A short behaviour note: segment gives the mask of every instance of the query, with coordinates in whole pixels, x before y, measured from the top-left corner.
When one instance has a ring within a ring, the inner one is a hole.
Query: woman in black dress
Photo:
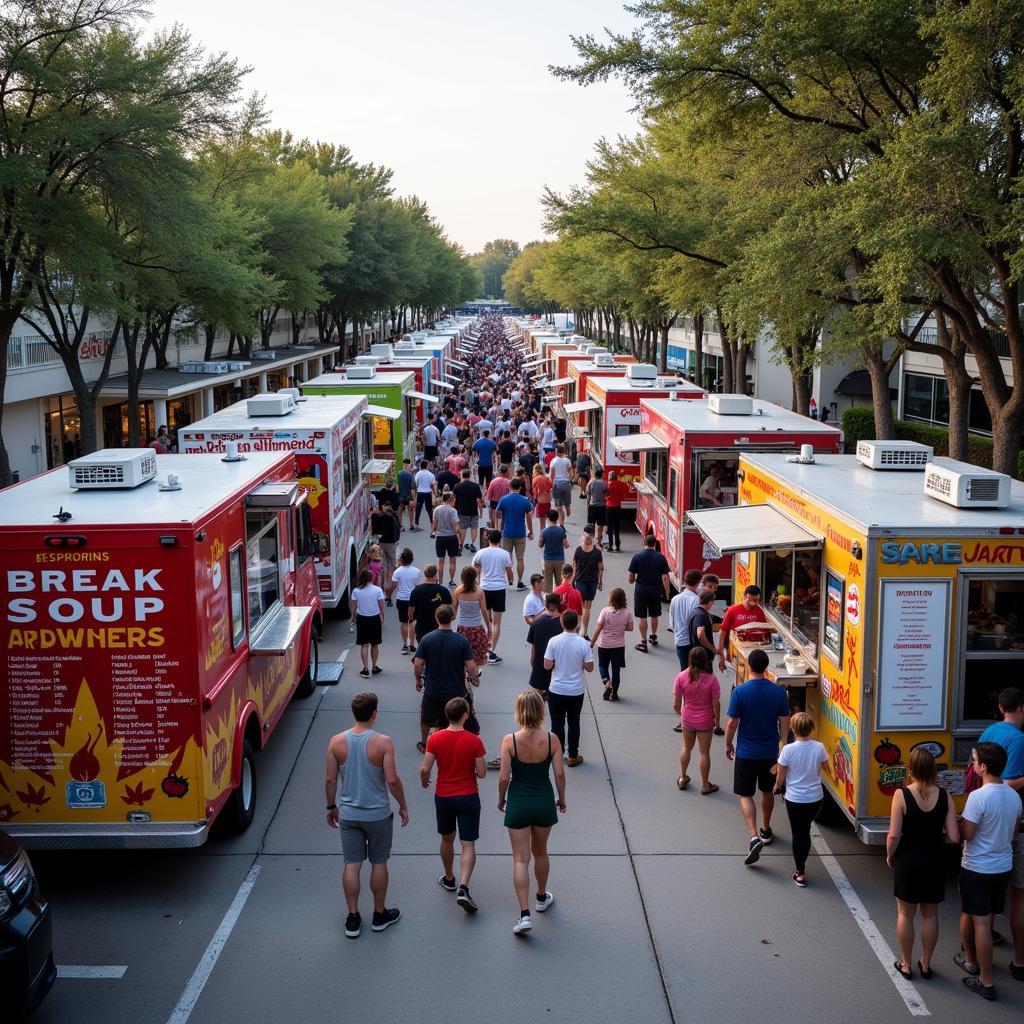
[[[933,755],[922,747],[911,751],[907,773],[907,784],[893,795],[889,832],[887,838],[887,863],[894,871],[894,892],[898,906],[897,935],[901,957],[893,965],[907,980],[912,977],[912,959],[915,936],[914,918],[919,907],[921,914],[921,955],[918,966],[922,979],[932,978],[930,961],[938,940],[938,905],[945,897],[945,859],[943,855],[943,842],[958,843],[960,838],[955,809],[946,792],[936,785],[936,765]]]

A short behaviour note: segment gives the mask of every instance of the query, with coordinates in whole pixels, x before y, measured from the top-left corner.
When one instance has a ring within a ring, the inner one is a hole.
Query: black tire
[[[231,832],[239,834],[247,830],[253,821],[257,799],[257,777],[255,753],[248,739],[243,739],[241,775],[239,786],[232,793],[225,808],[224,816],[226,825]]]
[[[306,698],[312,695],[316,688],[319,662],[317,628],[315,624],[311,626],[310,634],[308,664],[305,672],[300,679],[296,691],[297,697]]]
[[[838,825],[845,817],[828,789],[824,787],[824,795],[820,806],[814,818],[816,823],[828,826],[833,825]]]

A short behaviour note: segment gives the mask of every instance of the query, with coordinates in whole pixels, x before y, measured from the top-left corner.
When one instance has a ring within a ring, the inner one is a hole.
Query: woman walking
[[[414,556],[411,549],[405,547],[399,556],[399,564],[392,574],[392,579],[395,586],[395,604],[399,621],[402,644],[401,654],[413,654],[416,648],[414,624],[410,621],[409,602],[413,590],[423,579],[422,572],[413,565]],[[438,565],[440,570],[444,565]]]
[[[830,760],[824,746],[816,740],[810,739],[816,726],[813,717],[805,712],[797,712],[792,716],[791,727],[795,740],[785,745],[779,755],[774,794],[784,793],[787,813],[791,825],[793,854],[796,870],[792,877],[798,887],[806,887],[806,861],[811,848],[810,829],[824,797],[821,781],[821,767]]]
[[[461,582],[452,595],[453,610],[456,614],[456,631],[466,637],[470,644],[474,660],[478,666],[486,665],[490,646],[490,633],[491,623],[490,614],[484,602],[483,592],[477,585],[478,578],[476,567],[466,565],[461,572]]]
[[[513,882],[521,912],[512,930],[517,936],[532,929],[529,901],[529,868],[532,854],[536,883],[536,911],[543,913],[552,905],[554,897],[547,887],[550,865],[547,848],[551,827],[557,822],[558,812],[565,813],[565,771],[562,760],[562,748],[557,738],[543,727],[545,711],[544,702],[540,692],[531,688],[516,698],[515,717],[520,730],[503,738],[500,761],[498,810],[504,812],[504,823],[509,832],[514,862]],[[553,764],[557,801],[553,793],[549,774]]]
[[[685,790],[690,782],[688,769],[695,742],[699,750],[699,768],[701,779],[701,795],[709,795],[718,791],[719,787],[710,782],[710,751],[714,727],[720,720],[720,686],[712,670],[709,654],[704,647],[694,647],[690,650],[687,669],[679,673],[675,680],[673,706],[676,713],[681,716],[683,743],[680,755],[680,773],[677,779],[678,790]]]
[[[945,897],[945,860],[942,854],[944,842],[959,843],[960,835],[955,808],[946,791],[936,785],[937,770],[933,754],[918,747],[909,756],[907,784],[893,795],[889,831],[886,841],[888,865],[894,870],[894,893],[897,903],[897,935],[900,957],[893,965],[906,978],[911,978],[916,912],[921,912],[921,956],[917,963],[922,979],[930,979],[933,974],[930,963],[938,938],[938,905]]]
[[[599,674],[604,684],[603,700],[619,701],[620,672],[625,666],[625,633],[633,631],[634,627],[632,616],[627,606],[626,594],[623,588],[616,587],[609,592],[608,604],[599,614],[592,644],[597,649]]]
[[[378,674],[382,671],[378,665],[379,647],[382,640],[382,633],[385,602],[384,592],[380,587],[373,584],[370,571],[365,568],[358,574],[357,587],[351,591],[351,613],[356,625],[356,644],[359,645],[362,664],[361,676],[366,677],[372,675],[369,663],[372,659],[372,674]]]
[[[603,589],[604,564],[601,549],[595,545],[595,526],[587,524],[584,528],[581,545],[576,547],[573,557],[574,572],[572,585],[582,596],[582,617],[583,639],[590,643],[589,629],[592,604],[596,597],[598,591]]]

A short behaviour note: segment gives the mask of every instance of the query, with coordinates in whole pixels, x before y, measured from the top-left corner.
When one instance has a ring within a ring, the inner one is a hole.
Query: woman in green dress
[[[504,823],[509,832],[514,862],[514,885],[520,908],[520,915],[513,928],[514,934],[523,934],[533,928],[529,907],[529,866],[532,855],[537,886],[535,908],[539,912],[545,912],[555,899],[546,886],[550,867],[547,845],[551,827],[557,822],[558,812],[565,812],[565,772],[560,741],[544,728],[545,708],[541,693],[533,688],[516,697],[515,718],[521,728],[515,733],[506,735],[502,741],[498,809],[505,814]],[[553,764],[557,801],[551,785],[550,770]]]

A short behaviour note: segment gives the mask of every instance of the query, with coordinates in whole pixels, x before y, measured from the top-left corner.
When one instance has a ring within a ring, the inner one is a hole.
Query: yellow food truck
[[[932,455],[931,448],[909,442],[861,441],[855,455],[742,454],[738,506],[688,513],[713,548],[733,554],[736,594],[752,583],[760,586],[770,628],[751,639],[731,637],[732,655],[740,677],[751,646],[767,649],[777,682],[788,687],[792,706],[806,708],[817,720],[817,736],[829,751],[825,786],[866,844],[884,842],[892,794],[903,784],[910,751],[923,745],[937,757],[940,783],[955,797],[963,796],[964,772],[979,733],[998,716],[997,693],[1024,680],[1024,484],[988,470]]]

